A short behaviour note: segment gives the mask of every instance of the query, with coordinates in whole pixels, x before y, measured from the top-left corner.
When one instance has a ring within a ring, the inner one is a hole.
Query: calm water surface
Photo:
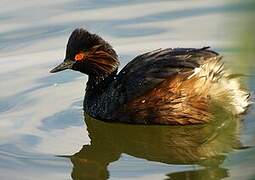
[[[242,121],[216,107],[214,123],[209,125],[183,127],[165,126],[140,126],[117,124],[108,124],[91,118],[83,114],[82,103],[87,77],[77,72],[67,72],[51,75],[48,71],[63,59],[68,36],[75,27],[84,27],[102,36],[112,44],[118,53],[123,67],[130,60],[140,53],[159,48],[170,47],[197,47],[210,46],[222,54],[227,66],[231,68],[233,72],[244,74],[242,81],[251,91],[255,91],[255,67],[254,63],[255,35],[254,17],[255,8],[254,1],[239,1],[235,0],[217,1],[213,0],[151,1],[130,1],[124,0],[116,1],[91,1],[63,0],[49,1],[1,0],[0,25],[0,80],[1,84],[0,107],[0,179],[15,180],[50,179],[54,180],[73,179],[187,179],[255,179],[255,111],[252,107]]]

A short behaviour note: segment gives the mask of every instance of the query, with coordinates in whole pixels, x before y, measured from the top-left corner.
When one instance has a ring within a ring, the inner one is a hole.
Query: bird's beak
[[[64,62],[63,62],[51,70],[50,73],[54,73],[65,70],[66,69],[71,69],[73,65],[75,62],[75,61],[68,60],[64,60]]]

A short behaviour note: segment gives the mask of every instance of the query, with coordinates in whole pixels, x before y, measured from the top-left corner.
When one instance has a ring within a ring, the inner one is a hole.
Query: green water
[[[112,44],[119,55],[122,67],[138,54],[158,48],[177,47],[197,47],[210,46],[224,56],[225,65],[234,72],[242,74],[241,82],[253,93],[255,89],[255,67],[254,63],[255,51],[255,8],[254,1],[229,0],[223,1],[206,0],[158,1],[80,1],[76,0],[36,1],[13,1],[1,0],[0,25],[0,91],[0,180],[15,180],[50,179],[54,180],[73,179],[152,179],[184,179],[188,180],[219,179],[255,179],[255,111],[252,106],[244,117],[237,118],[218,107],[214,108],[214,120],[212,124],[182,127],[176,126],[140,126],[120,124],[111,124],[102,122],[83,114],[82,104],[87,77],[77,72],[68,71],[52,75],[48,71],[64,58],[65,48],[68,37],[73,29],[77,27],[85,27],[91,31],[99,34]]]

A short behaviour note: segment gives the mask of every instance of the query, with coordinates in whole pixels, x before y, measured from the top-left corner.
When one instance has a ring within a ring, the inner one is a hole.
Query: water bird
[[[150,124],[183,125],[208,123],[213,115],[210,110],[215,103],[230,111],[237,116],[245,112],[250,103],[249,96],[249,92],[241,86],[238,78],[226,70],[219,54],[208,47],[198,48],[175,48],[159,49],[139,55],[131,61],[118,73],[119,61],[118,56],[112,46],[101,37],[88,31],[83,28],[77,28],[71,34],[68,41],[66,49],[66,55],[64,61],[49,72],[54,73],[67,69],[71,69],[88,75],[88,79],[86,89],[83,105],[85,113],[97,119],[110,122],[119,122],[135,124]]]

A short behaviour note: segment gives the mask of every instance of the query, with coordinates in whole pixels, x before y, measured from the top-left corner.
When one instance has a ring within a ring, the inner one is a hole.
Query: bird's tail
[[[189,78],[195,77],[199,77],[198,86],[202,88],[195,88],[201,91],[206,91],[213,100],[217,102],[221,102],[227,110],[231,110],[235,114],[241,114],[245,112],[248,108],[251,103],[250,93],[246,89],[241,86],[240,82],[240,78],[228,72],[224,69],[224,65],[221,61],[221,57],[217,56],[212,58],[211,60],[206,63],[195,69],[193,74]]]

